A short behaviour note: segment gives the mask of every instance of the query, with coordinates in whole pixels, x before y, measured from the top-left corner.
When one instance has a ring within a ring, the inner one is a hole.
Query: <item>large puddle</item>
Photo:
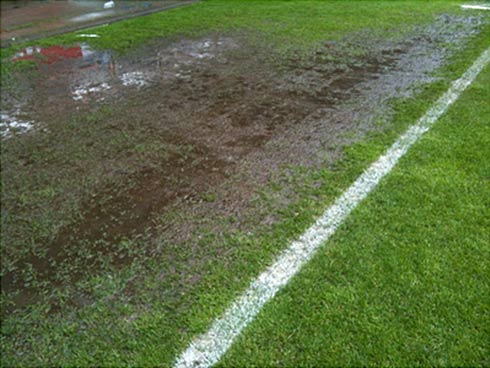
[[[68,97],[78,104],[85,104],[93,100],[101,102],[108,98],[114,100],[127,93],[124,89],[137,90],[150,87],[169,80],[187,80],[191,78],[192,70],[210,60],[221,60],[225,53],[238,47],[232,38],[207,39],[200,41],[182,41],[165,50],[151,50],[147,56],[116,61],[110,50],[94,50],[85,42],[73,47],[52,46],[48,47],[28,47],[15,55],[10,62],[25,60],[37,62],[41,74],[29,95],[48,96],[50,105],[59,105],[61,110],[70,110],[70,104],[66,105]],[[17,117],[25,114],[22,110],[31,105],[32,101],[24,100],[13,107],[11,103],[4,104],[0,129],[2,137],[7,138],[15,134],[21,134],[31,130],[36,124],[36,112],[29,121],[21,121]]]

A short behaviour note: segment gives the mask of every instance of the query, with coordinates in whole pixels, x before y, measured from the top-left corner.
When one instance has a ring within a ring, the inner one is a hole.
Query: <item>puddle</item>
[[[13,62],[24,60],[29,60],[38,62],[44,64],[51,64],[69,59],[81,59],[84,63],[93,64],[106,64],[110,62],[112,55],[110,51],[101,51],[93,50],[87,43],[82,43],[73,47],[54,46],[46,47],[41,47],[35,46],[26,48],[22,51],[16,54],[12,59]],[[97,37],[97,35],[79,35],[86,37]],[[87,65],[73,65],[82,67]]]
[[[51,64],[61,60],[68,59],[75,59],[83,57],[83,50],[81,46],[71,47],[68,48],[60,46],[53,46],[44,48],[38,47],[29,47],[18,53],[14,56],[13,61],[27,60],[36,61],[47,64]]]
[[[112,88],[106,83],[101,83],[101,84],[97,86],[87,87],[81,87],[75,88],[72,92],[72,96],[73,100],[78,101],[83,99],[89,95],[90,94],[96,94],[105,91],[109,90]]]
[[[124,73],[120,76],[120,80],[121,80],[123,85],[126,86],[132,86],[141,87],[149,85],[152,79],[149,73],[145,73],[140,71],[133,71],[135,72],[130,72]]]
[[[220,37],[216,39],[208,39],[200,41],[194,41],[184,40],[178,43],[165,52],[160,52],[160,62],[168,65],[172,65],[177,68],[181,67],[183,65],[192,65],[197,63],[201,60],[204,61],[223,57],[223,52],[239,49],[238,43],[231,38]],[[226,62],[225,58],[220,61]]]
[[[0,134],[2,138],[8,138],[15,134],[22,134],[27,132],[33,129],[34,125],[33,121],[22,120],[20,116],[23,114],[18,110],[8,114],[2,112],[0,115]]]
[[[27,60],[37,61],[40,64],[48,64],[50,68],[41,68],[41,71],[44,75],[44,80],[41,80],[40,85],[45,84],[49,87],[49,81],[56,80],[57,84],[72,84],[69,88],[71,92],[73,100],[79,101],[92,94],[108,90],[112,87],[108,83],[114,74],[114,63],[112,54],[109,50],[99,51],[91,49],[89,45],[82,43],[80,45],[68,48],[59,46],[54,46],[45,48],[37,47],[30,47],[15,55],[12,61]],[[56,91],[54,88],[49,94],[56,95]],[[34,86],[34,89],[39,89],[39,86]]]
[[[108,98],[117,99],[125,95],[124,88],[134,88],[139,89],[168,80],[186,80],[192,78],[192,70],[197,66],[212,60],[218,59],[224,61],[223,56],[226,52],[238,48],[238,44],[230,38],[218,37],[214,39],[209,39],[198,41],[183,40],[168,47],[163,51],[156,50],[142,58],[140,54],[117,60],[109,50],[94,50],[85,42],[73,47],[52,46],[48,47],[29,47],[14,56],[11,61],[30,60],[35,61],[40,65],[41,79],[38,84],[32,87],[34,95],[48,94],[51,101],[59,100],[63,101],[68,92],[74,102],[83,103],[94,100],[99,102],[104,101]],[[92,34],[81,34],[85,37],[97,37]],[[144,55],[148,52],[145,48]]]

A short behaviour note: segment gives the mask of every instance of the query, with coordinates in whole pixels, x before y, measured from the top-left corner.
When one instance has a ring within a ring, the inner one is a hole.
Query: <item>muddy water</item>
[[[414,31],[414,35],[398,42],[377,41],[358,34],[336,43],[324,42],[310,58],[295,58],[282,62],[281,68],[270,62],[265,51],[250,45],[244,37],[216,35],[202,39],[156,44],[119,59],[106,50],[98,51],[81,44],[76,58],[39,59],[41,75],[29,88],[23,100],[3,100],[2,111],[22,111],[31,126],[25,135],[42,134],[57,127],[50,123],[66,116],[96,111],[101,105],[111,107],[113,112],[102,125],[131,134],[144,127],[148,141],[172,148],[164,158],[137,162],[131,157],[120,158],[117,151],[109,153],[112,163],[119,161],[131,168],[119,175],[101,159],[100,168],[104,175],[124,183],[120,189],[108,184],[95,188],[91,197],[81,201],[78,217],[59,229],[53,239],[46,242],[46,257],[29,256],[16,262],[19,270],[31,264],[39,279],[54,282],[60,265],[85,264],[95,273],[99,267],[89,254],[102,252],[110,258],[118,241],[152,230],[154,217],[172,208],[180,211],[182,219],[202,217],[210,228],[224,225],[212,220],[233,215],[237,227],[247,230],[246,218],[253,216],[255,210],[250,202],[257,190],[286,165],[301,165],[311,167],[333,163],[341,154],[341,147],[361,139],[366,132],[377,128],[376,121],[380,116],[389,121],[390,110],[387,102],[393,98],[410,96],[416,87],[435,79],[430,74],[443,64],[448,56],[447,43],[458,44],[475,31],[479,24],[478,18],[456,18],[442,17],[432,26]],[[199,231],[199,225],[184,220],[165,229],[165,237],[187,245]],[[2,289],[8,292],[22,289],[23,275],[15,270],[2,278]],[[296,198],[295,188],[288,188],[277,198],[277,206],[285,206]],[[19,306],[33,301],[33,290],[25,289],[15,300]],[[69,247],[88,243],[86,262]],[[132,261],[128,257],[114,257],[111,261],[116,267]],[[6,136],[22,139],[22,132],[2,128]],[[202,194],[212,191],[214,200],[202,201]],[[206,249],[200,249],[196,259],[206,259]],[[258,222],[270,223],[274,221],[269,214]],[[83,273],[73,272],[71,280],[83,277]],[[80,141],[90,147],[91,141],[80,136]],[[361,50],[355,57],[347,49]]]

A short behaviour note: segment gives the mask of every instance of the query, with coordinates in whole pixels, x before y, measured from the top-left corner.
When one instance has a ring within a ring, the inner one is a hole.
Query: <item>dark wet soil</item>
[[[366,132],[380,128],[375,120],[390,118],[388,101],[393,98],[409,96],[418,85],[434,80],[429,74],[441,66],[448,55],[446,43],[462,40],[476,30],[479,21],[472,18],[441,18],[434,27],[416,30],[416,36],[397,42],[377,41],[363,42],[362,36],[320,45],[314,55],[293,57],[280,65],[241,35],[229,36],[214,35],[201,39],[158,43],[123,58],[116,58],[107,51],[91,52],[90,57],[39,65],[41,73],[22,101],[5,99],[3,106],[27,109],[38,124],[26,137],[52,134],[69,117],[96,113],[102,105],[112,110],[92,131],[86,127],[77,128],[62,138],[101,153],[98,161],[77,162],[81,175],[92,170],[101,173],[101,179],[88,195],[79,198],[78,211],[43,244],[45,251],[42,257],[32,255],[16,260],[16,269],[2,277],[2,290],[7,293],[23,290],[14,300],[18,307],[34,300],[35,291],[25,286],[25,268],[34,269],[38,279],[58,285],[57,276],[60,266],[77,263],[82,271],[73,272],[64,282],[73,282],[89,271],[96,274],[100,268],[92,254],[108,258],[116,268],[131,262],[130,257],[116,255],[115,248],[119,241],[142,234],[158,235],[189,248],[203,225],[221,232],[227,226],[249,231],[259,224],[271,225],[275,220],[274,214],[262,212],[252,200],[260,188],[273,182],[285,165],[299,165],[307,168],[333,164],[341,155],[343,146],[361,139]],[[274,206],[282,209],[298,197],[293,187],[285,187]],[[171,210],[180,212],[180,221],[155,226],[154,219]],[[219,219],[234,216],[233,225],[223,225]],[[86,245],[84,256],[71,248]],[[460,25],[458,33],[447,27],[448,23]],[[123,142],[108,150],[109,142]],[[199,224],[189,220],[197,217],[204,219]],[[353,48],[361,50],[355,54],[345,51]],[[59,169],[55,162],[49,169]],[[28,96],[41,96],[34,101]],[[8,176],[9,162],[4,171]],[[24,139],[20,134],[12,139]]]

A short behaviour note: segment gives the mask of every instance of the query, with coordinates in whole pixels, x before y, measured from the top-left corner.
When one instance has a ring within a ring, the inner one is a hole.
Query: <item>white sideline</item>
[[[312,257],[320,246],[324,244],[351,212],[376,186],[385,175],[390,172],[397,162],[420,137],[431,128],[434,123],[472,82],[479,73],[490,61],[490,48],[488,48],[463,75],[459,80],[454,81],[449,89],[425,114],[417,123],[412,126],[375,162],[368,168],[364,172],[324,214],[297,240],[281,253],[274,263],[251,283],[247,291],[232,303],[223,316],[214,321],[208,332],[196,338],[184,352],[177,359],[174,366],[179,368],[184,367],[209,367],[218,362],[244,328],[252,321],[262,308]]]
[[[461,8],[466,9],[484,10],[490,10],[490,6],[478,5],[461,5]]]

